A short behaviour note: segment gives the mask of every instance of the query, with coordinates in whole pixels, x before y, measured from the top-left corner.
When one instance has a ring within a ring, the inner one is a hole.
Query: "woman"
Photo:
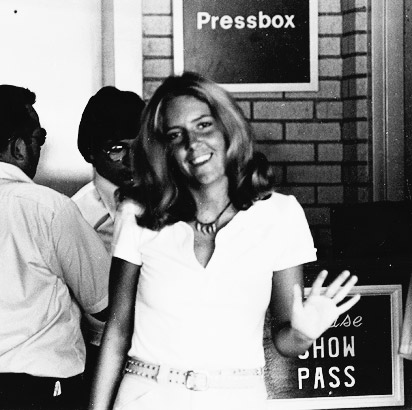
[[[167,78],[153,96],[143,114],[141,131],[133,149],[135,184],[117,217],[110,285],[110,317],[106,325],[99,367],[92,395],[91,408],[98,409],[118,409],[219,409],[232,410],[264,408],[266,395],[262,369],[264,362],[262,339],[265,312],[269,304],[273,317],[273,340],[281,355],[295,356],[305,352],[339,315],[356,303],[359,297],[354,297],[337,307],[357,280],[345,271],[320,295],[326,272],[319,273],[307,300],[302,304],[302,264],[316,259],[313,243],[303,211],[294,198],[275,193],[269,168],[263,156],[253,153],[250,129],[239,108],[227,92],[216,84],[193,73],[186,73],[181,76]]]

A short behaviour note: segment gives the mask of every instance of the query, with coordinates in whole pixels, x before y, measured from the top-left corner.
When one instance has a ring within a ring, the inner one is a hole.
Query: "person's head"
[[[141,131],[133,147],[133,167],[135,179],[135,198],[144,194],[147,204],[143,204],[160,220],[189,219],[194,215],[195,209],[192,198],[189,192],[191,187],[214,182],[208,177],[219,178],[223,173],[227,181],[228,195],[234,206],[240,209],[250,205],[259,190],[251,189],[249,193],[245,193],[245,185],[250,186],[261,181],[251,182],[254,157],[251,129],[240,108],[228,92],[217,84],[195,73],[186,72],[180,76],[171,76],[166,79],[153,95],[143,113]],[[201,174],[206,169],[216,169],[216,174],[209,173],[205,180]]]
[[[78,147],[85,160],[93,165],[99,174],[113,183],[119,186],[126,182],[131,180],[131,175],[129,155],[129,150],[132,142],[137,135],[140,127],[140,116],[145,105],[143,101],[136,93],[129,91],[123,91],[111,86],[106,86],[99,90],[88,102],[84,110],[79,127],[78,136]]]
[[[171,165],[179,175],[183,183],[191,189],[197,190],[207,187],[220,185],[221,189],[227,191],[228,176],[226,171],[228,139],[225,135],[223,126],[214,116],[208,103],[194,96],[188,95],[182,95],[170,99],[164,106],[164,113],[162,113],[162,139],[166,139],[170,152]]]
[[[178,97],[189,97],[200,102],[216,122],[216,127],[223,135],[226,146],[226,173],[230,179],[237,179],[252,156],[252,145],[250,128],[240,108],[229,94],[221,87],[215,83],[197,74],[188,72],[180,76],[169,76],[156,91],[149,102],[142,121],[142,132],[139,144],[143,154],[149,158],[160,178],[170,173],[170,167],[176,146],[167,135],[168,108]],[[189,135],[185,133],[182,143],[187,143]],[[135,152],[135,162],[139,159],[139,152]],[[139,163],[133,165],[138,169]]]
[[[35,94],[29,90],[24,88],[10,85],[0,85],[0,161],[9,163],[17,166],[31,178],[35,176],[40,156],[41,146],[45,143],[46,131],[40,125],[39,118],[33,106],[36,100]]]

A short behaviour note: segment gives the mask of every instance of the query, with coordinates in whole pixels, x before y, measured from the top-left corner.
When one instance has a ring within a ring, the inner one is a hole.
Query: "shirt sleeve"
[[[108,284],[110,264],[110,257],[98,235],[82,216],[74,202],[67,198],[63,205],[56,211],[51,224],[51,233],[56,254],[56,262],[59,266],[63,279],[71,290],[75,298],[85,312],[91,314],[99,312],[106,308],[108,304]]]
[[[136,224],[136,216],[139,212],[138,206],[133,201],[127,200],[121,203],[117,212],[115,220],[114,231],[112,245],[112,252],[113,256],[134,264],[140,266],[142,265],[142,257],[140,251],[140,245],[143,228]]]
[[[316,250],[309,226],[303,209],[294,196],[287,196],[286,201],[282,207],[282,211],[283,215],[282,220],[283,227],[282,252],[278,256],[274,262],[274,270],[277,271],[304,264],[316,260]]]

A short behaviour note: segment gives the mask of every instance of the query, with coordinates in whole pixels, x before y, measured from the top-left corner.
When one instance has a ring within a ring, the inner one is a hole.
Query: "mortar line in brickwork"
[[[313,145],[313,143],[316,143],[320,141],[318,140],[312,140],[309,139],[305,140],[288,140],[284,141],[280,140],[261,140],[260,143],[274,147],[274,146],[279,145],[285,146],[288,145],[299,145],[297,146],[306,145]],[[313,162],[312,160],[310,161],[298,161],[299,163],[308,162]],[[323,144],[323,139],[322,142]]]
[[[144,59],[147,60],[172,60],[173,58],[174,57],[166,56],[158,56],[144,55]]]
[[[363,117],[359,116],[361,117],[345,117],[341,119],[342,123],[346,123],[354,121],[359,122],[368,121],[368,119],[367,117]]]
[[[308,204],[310,205],[314,205],[319,204],[319,185],[315,184],[313,185],[314,189],[314,203],[312,204]]]
[[[340,165],[345,166],[364,166],[368,165],[368,161],[342,160],[340,161],[324,161],[316,163],[309,163],[299,162],[298,164],[294,163],[288,162],[288,164],[297,165],[303,165],[308,166],[306,165],[325,166],[336,166]]]
[[[282,128],[282,139],[280,140],[284,141],[287,141],[287,130],[286,132],[287,125],[286,121],[282,121],[284,122],[281,122]]]
[[[342,59],[342,56],[340,55],[320,55],[318,56],[319,60],[325,60],[327,59],[332,60],[337,60]]]
[[[342,10],[341,13],[344,16],[348,14],[362,14],[366,13],[369,11],[367,7],[365,6],[360,7],[346,10]]]
[[[143,34],[142,38],[145,39],[149,39],[153,38],[158,39],[172,39],[173,37],[172,35],[168,34]]]
[[[342,97],[341,102],[349,103],[352,102],[362,101],[370,99],[365,95],[358,95],[360,96],[356,96]]]
[[[250,117],[249,122],[251,121],[255,121],[256,119],[255,120],[254,104],[251,100],[250,103]],[[239,99],[237,99],[236,100],[239,104]]]
[[[172,13],[147,13],[143,12],[143,17],[163,17],[167,16],[168,17],[172,17]]]
[[[340,33],[336,33],[338,34],[332,33],[328,33],[322,34],[324,33],[319,33],[318,36],[320,38],[339,38],[343,35]]]
[[[346,74],[341,76],[342,80],[353,79],[362,79],[369,78],[369,74],[367,73],[354,73],[352,74]]]
[[[342,59],[350,58],[363,57],[368,56],[368,53],[366,52],[353,52],[351,53],[345,54],[341,54]]]
[[[316,103],[321,102],[323,103],[328,102],[332,103],[333,102],[338,103],[336,102],[341,102],[341,97],[329,97],[325,96],[317,97],[306,97],[308,98],[302,97],[296,97],[292,96],[285,97],[285,101],[289,102],[290,101],[312,101]]]
[[[297,123],[302,124],[308,123],[306,124],[318,124],[316,125],[322,124],[339,123],[342,119],[327,118],[323,119],[315,118],[298,118],[294,119],[281,119],[285,121],[286,121],[287,124],[293,124]],[[275,119],[263,119],[262,122],[280,122],[279,120]]]
[[[330,16],[337,16],[339,17],[343,15],[342,12],[319,12],[318,15],[319,17]]]
[[[349,36],[362,35],[367,35],[368,33],[368,31],[366,30],[352,30],[354,31],[350,31],[344,32],[341,34],[342,38],[349,37]]]
[[[341,75],[339,76],[325,76],[319,77],[319,81],[340,81],[342,80],[342,76]]]
[[[300,183],[294,182],[288,182],[286,186],[287,187],[295,187],[295,186],[308,188],[306,187],[315,187],[313,188],[322,187],[338,187],[343,185],[342,182],[324,182],[320,183],[308,182],[298,182]]]

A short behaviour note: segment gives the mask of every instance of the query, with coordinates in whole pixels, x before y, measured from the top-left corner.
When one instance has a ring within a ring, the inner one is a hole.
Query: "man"
[[[81,119],[78,135],[78,147],[85,160],[93,165],[94,169],[93,180],[76,193],[72,198],[76,203],[85,218],[99,235],[104,242],[110,253],[115,213],[118,203],[118,188],[132,181],[129,156],[129,150],[133,141],[137,135],[140,128],[140,117],[145,104],[137,94],[129,91],[122,91],[110,86],[106,86],[99,90],[89,101],[86,106]]]
[[[84,312],[99,316],[107,305],[107,297],[109,256],[101,240],[82,217],[76,206],[69,198],[46,187],[35,184],[32,180],[36,172],[42,146],[45,142],[46,132],[40,125],[39,118],[33,107],[36,95],[27,89],[8,85],[0,85],[0,306],[0,409],[77,409],[81,408],[83,382],[82,378],[85,362],[85,348],[80,329],[80,307]]]
[[[79,208],[82,214],[104,242],[107,249],[110,253],[116,209],[118,205],[118,194],[119,188],[132,182],[132,175],[130,167],[129,150],[140,128],[140,117],[145,105],[141,98],[135,93],[128,91],[123,91],[111,86],[106,86],[99,90],[88,102],[84,110],[81,120],[78,133],[78,147],[85,160],[93,165],[94,171],[93,180],[78,191],[72,198]],[[86,382],[90,384],[96,363],[104,327],[103,323],[86,314],[83,329],[87,347]]]

